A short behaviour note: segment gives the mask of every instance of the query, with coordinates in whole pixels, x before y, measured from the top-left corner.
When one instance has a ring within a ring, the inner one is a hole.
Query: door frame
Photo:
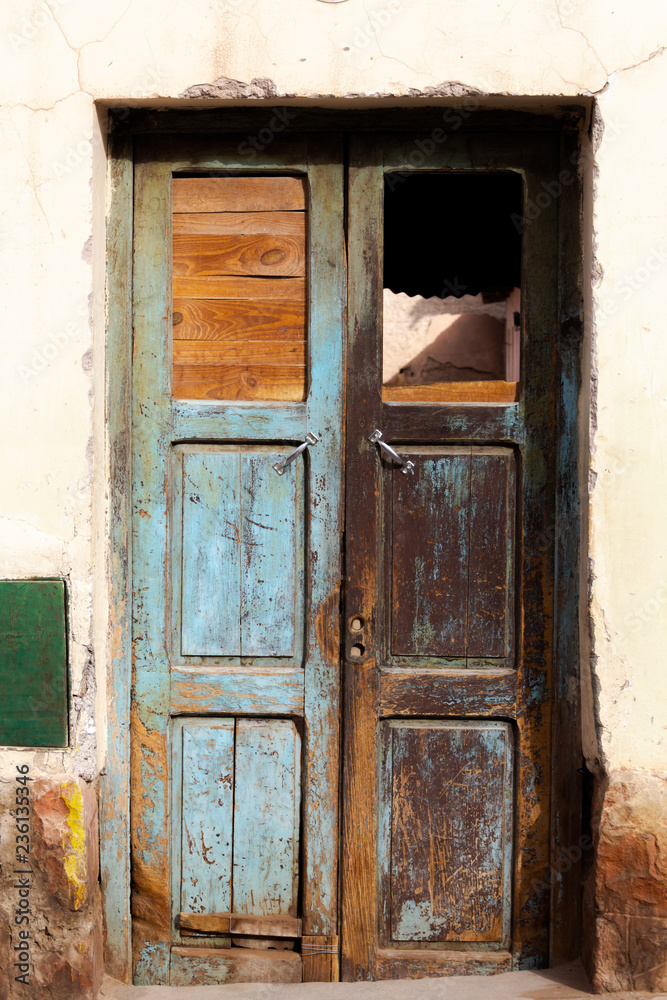
[[[583,252],[581,144],[590,109],[581,102],[571,105],[553,102],[552,111],[529,112],[485,108],[477,97],[454,101],[441,100],[426,107],[387,107],[386,101],[371,109],[330,110],[313,107],[289,107],[289,115],[275,116],[289,101],[249,108],[226,107],[209,110],[112,109],[110,113],[107,186],[109,208],[106,238],[107,324],[105,354],[105,470],[108,487],[105,564],[107,596],[106,649],[107,690],[114,695],[109,699],[105,764],[100,781],[100,863],[105,924],[105,969],[114,977],[129,983],[132,969],[130,899],[130,760],[129,737],[131,667],[131,473],[133,150],[135,135],[231,133],[247,139],[277,120],[274,131],[466,132],[557,132],[560,138],[560,173],[547,197],[557,201],[559,243],[558,318],[555,334],[557,451],[556,460],[554,670],[554,697],[551,741],[554,749],[551,779],[552,801],[561,804],[551,815],[550,920],[550,966],[567,961],[579,955],[581,908],[581,733],[579,700],[580,600],[586,591],[580,559],[587,461],[588,404],[582,388],[585,353],[583,294]]]

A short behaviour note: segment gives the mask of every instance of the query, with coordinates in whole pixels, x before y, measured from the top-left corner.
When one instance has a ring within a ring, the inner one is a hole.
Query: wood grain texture
[[[173,240],[173,258],[174,274],[188,276],[222,275],[299,277],[305,275],[305,241],[303,237],[283,236],[270,236],[258,234],[204,235],[174,235]]]
[[[259,342],[297,341],[305,345],[305,299],[269,299],[260,297],[263,291],[261,287],[256,290],[255,297],[248,299],[174,299],[173,323],[175,339],[180,342],[189,340],[198,341],[217,341],[248,342],[256,352],[266,346]],[[187,360],[177,358],[176,343],[174,351],[174,360]],[[303,347],[300,364],[305,360]],[[273,358],[266,363],[273,363]]]
[[[279,278],[248,276],[222,276],[218,275],[190,276],[173,275],[173,295],[175,299],[242,299],[251,300],[256,298],[262,300],[291,299],[305,303],[306,289],[306,278]]]
[[[130,912],[130,819],[127,804],[130,794],[130,740],[131,632],[131,458],[132,391],[131,383],[133,170],[131,139],[117,137],[109,140],[109,213],[107,219],[107,285],[108,289],[106,355],[106,423],[109,459],[109,504],[107,577],[109,612],[106,649],[109,684],[114,693],[107,706],[106,766],[100,778],[99,812],[100,822],[100,875],[106,932],[104,962],[109,974],[123,982],[130,982],[132,955]]]
[[[236,793],[234,808],[233,907],[235,913],[261,916],[280,915],[296,916],[298,880],[301,755],[301,741],[293,722],[284,720],[261,720],[239,719],[236,725]]]
[[[290,366],[260,365],[255,363],[251,365],[174,365],[173,376],[173,394],[175,398],[184,399],[282,401],[298,402],[305,398],[305,366]]]
[[[226,211],[222,212],[212,212],[173,214],[173,235],[208,235],[251,234],[282,235],[305,237],[306,227],[306,212],[254,211],[243,212],[237,211]]]
[[[167,308],[170,267],[169,164],[154,162],[150,150],[140,142],[135,144],[134,259],[133,453],[132,516],[132,593],[133,649],[131,739],[132,890],[134,980],[135,984],[168,984],[171,925],[169,887],[168,757],[167,753],[169,670],[165,631],[167,510],[168,448],[171,437],[169,390],[170,333]],[[148,406],[151,416],[148,421],[143,415]]]
[[[290,656],[294,654],[297,629],[297,604],[298,554],[297,485],[301,463],[282,476],[277,476],[273,467],[277,456],[274,452],[267,454],[244,454],[242,461],[242,498],[241,543],[243,556],[241,567],[242,606],[241,613],[241,651],[244,656]]]
[[[303,341],[254,341],[249,339],[241,341],[221,340],[175,340],[173,344],[173,353],[175,366],[187,369],[199,366],[209,369],[214,367],[249,366],[253,364],[259,367],[288,368],[301,368],[305,373],[305,345]]]
[[[339,937],[335,935],[324,935],[316,936],[303,936],[301,942],[302,970],[303,982],[339,982]]]
[[[182,860],[180,904],[182,910],[203,914],[212,911],[229,911],[232,904],[232,835],[234,780],[234,720],[220,720],[206,725],[184,725],[182,732],[182,832],[181,855]]]
[[[470,493],[470,534],[467,607],[468,629],[466,653],[468,657],[506,657],[511,651],[515,611],[514,590],[515,559],[514,540],[516,505],[515,459],[508,449],[472,448],[471,452]]]
[[[241,655],[240,619],[241,613],[241,456],[236,452],[194,453],[183,455],[182,559],[183,577],[181,604],[181,652],[185,655]]]
[[[512,956],[509,951],[492,952],[488,951],[440,951],[420,949],[403,950],[396,948],[381,948],[377,954],[376,975],[378,979],[415,979],[463,975],[493,975],[498,973],[513,971]]]
[[[183,454],[181,626],[181,653],[187,656],[292,656],[297,632],[297,581],[300,577],[301,545],[297,543],[297,531],[302,519],[301,477],[302,461],[280,478],[271,467],[280,455],[274,450],[255,452],[217,449],[210,451],[188,451]]]
[[[258,937],[277,937],[296,938],[301,936],[301,919],[289,916],[269,916],[246,915],[229,912],[197,913],[181,912],[179,916],[179,924],[181,931],[188,930],[202,933],[247,935]]]
[[[303,877],[302,913],[304,935],[330,935],[338,932],[338,874],[339,836],[338,825],[340,714],[340,603],[343,482],[343,370],[346,327],[345,306],[346,273],[344,235],[344,150],[342,137],[334,133],[309,144],[308,163],[310,197],[309,292],[310,381],[307,404],[308,427],[317,433],[321,440],[308,451],[310,513],[307,527],[309,544],[310,613],[304,642],[308,652],[304,665],[305,676],[306,753],[304,771]]]
[[[430,667],[421,669],[414,667],[403,668],[387,667],[380,672],[380,716],[441,716],[468,716],[513,717],[516,711],[517,675],[514,669],[492,670],[449,670]]]
[[[203,948],[175,946],[171,952],[170,986],[212,985],[242,983],[301,983],[301,955],[290,951],[269,951],[261,949],[233,948]]]
[[[247,667],[243,668],[216,668],[208,670],[204,666],[172,669],[172,682],[170,708],[172,715],[190,711],[199,714],[243,714],[256,715],[289,714],[302,715],[304,704],[304,673],[302,667],[287,669]]]
[[[467,722],[431,723],[406,721],[390,723],[391,782],[390,935],[394,941],[504,942],[506,946],[509,928],[512,792],[511,732],[507,722]]]
[[[306,181],[299,177],[255,177],[186,178],[174,178],[172,182],[172,209],[174,213],[260,212],[295,211],[304,210],[306,206]]]
[[[425,385],[393,386],[382,386],[382,402],[406,403],[411,402],[451,402],[510,403],[517,402],[520,397],[520,383],[506,382],[500,381],[436,382]]]
[[[418,453],[413,476],[395,475],[392,467],[389,473],[393,482],[392,524],[391,605],[392,628],[391,643],[392,653],[465,658],[467,647],[467,616],[470,516],[470,449],[443,449],[434,454],[427,452]]]

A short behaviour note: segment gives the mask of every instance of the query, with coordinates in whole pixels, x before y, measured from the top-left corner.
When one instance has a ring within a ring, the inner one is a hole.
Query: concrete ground
[[[99,995],[99,1000],[236,1000],[292,1000],[408,1000],[585,1000],[594,996],[579,961],[551,970],[536,972],[512,972],[489,977],[477,976],[346,984],[301,984],[297,985],[257,984],[187,987],[135,987],[127,986],[106,977]],[[652,994],[641,992],[622,992],[609,995],[618,1000],[667,999],[667,994]]]

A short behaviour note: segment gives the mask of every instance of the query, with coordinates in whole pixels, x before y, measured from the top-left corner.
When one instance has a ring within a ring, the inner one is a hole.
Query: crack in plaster
[[[577,28],[564,24],[562,19],[559,0],[554,0],[555,5],[560,25],[563,30],[571,31],[581,36],[589,50],[593,53],[608,80],[609,76],[609,73],[598,53],[587,37],[584,32]]]
[[[395,62],[405,67],[410,72],[418,75],[419,71],[397,57],[387,55],[383,50],[378,37],[377,28],[371,16],[367,6],[366,0],[363,0],[363,5],[375,42],[378,51],[383,59]]]

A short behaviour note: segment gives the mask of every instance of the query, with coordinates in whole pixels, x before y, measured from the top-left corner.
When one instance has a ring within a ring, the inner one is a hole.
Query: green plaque
[[[68,718],[67,709],[68,687],[66,629],[65,584],[63,580],[28,580],[24,581],[0,581],[0,745],[28,747],[66,747],[68,743]]]

